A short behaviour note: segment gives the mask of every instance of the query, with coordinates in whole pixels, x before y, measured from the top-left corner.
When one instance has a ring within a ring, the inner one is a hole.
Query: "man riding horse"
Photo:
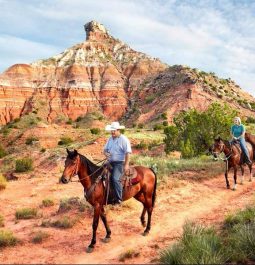
[[[111,132],[111,136],[108,140],[104,148],[104,154],[108,159],[112,168],[111,181],[112,186],[115,192],[115,196],[116,200],[113,204],[120,204],[122,201],[122,192],[123,188],[120,179],[123,173],[128,174],[129,168],[129,157],[131,152],[132,152],[130,143],[127,137],[121,134],[120,129],[124,129],[125,127],[120,125],[119,122],[112,122],[111,124],[106,126],[105,130]]]

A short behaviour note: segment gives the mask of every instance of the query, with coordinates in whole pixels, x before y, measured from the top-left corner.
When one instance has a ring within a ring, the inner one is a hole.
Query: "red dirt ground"
[[[89,254],[84,251],[91,241],[92,223],[92,215],[91,210],[86,210],[74,227],[69,229],[47,228],[40,227],[42,220],[49,218],[56,218],[60,199],[73,196],[83,197],[83,191],[80,183],[71,183],[67,185],[58,184],[58,179],[62,172],[62,166],[55,168],[54,172],[34,172],[32,177],[21,175],[18,181],[9,182],[5,190],[0,191],[1,208],[0,212],[5,218],[5,229],[10,229],[21,241],[17,246],[1,249],[0,256],[0,263],[76,263],[103,264],[121,263],[120,256],[129,250],[134,252],[138,255],[130,259],[126,259],[123,263],[144,263],[157,262],[160,251],[175,241],[180,235],[182,231],[182,226],[186,220],[195,220],[200,223],[217,225],[223,220],[225,215],[249,204],[254,200],[255,181],[254,177],[252,182],[248,182],[248,173],[244,185],[238,185],[237,191],[227,190],[225,186],[225,181],[223,176],[200,182],[174,179],[170,176],[167,184],[158,186],[156,205],[153,213],[151,233],[146,237],[142,236],[143,228],[140,223],[141,205],[133,199],[126,202],[121,207],[115,208],[107,205],[107,214],[112,233],[112,239],[108,244],[101,242],[105,235],[105,231],[101,221],[99,224],[96,247],[93,253]],[[35,219],[15,221],[15,210],[23,207],[38,207],[41,216]],[[31,243],[32,233],[39,230],[46,231],[50,236],[40,244]],[[46,198],[52,198],[56,205],[46,208],[40,208],[41,201]],[[69,216],[78,213],[70,212]]]

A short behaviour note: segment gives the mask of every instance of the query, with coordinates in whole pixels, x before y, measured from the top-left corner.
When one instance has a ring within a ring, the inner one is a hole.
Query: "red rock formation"
[[[38,61],[29,65],[23,64],[13,65],[0,76],[0,124],[5,124],[26,113],[35,110],[44,118],[49,122],[54,121],[60,116],[73,119],[93,111],[102,111],[104,115],[113,119],[118,119],[126,112],[128,97],[149,74],[156,74],[165,69],[166,65],[162,63],[158,60],[133,50],[127,45],[111,36],[102,24],[92,21],[84,26],[86,33],[86,41],[80,44],[74,46],[60,54],[47,59]]]

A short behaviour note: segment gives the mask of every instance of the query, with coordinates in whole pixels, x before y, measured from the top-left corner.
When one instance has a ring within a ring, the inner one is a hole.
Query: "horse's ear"
[[[78,153],[78,152],[75,148],[74,150],[74,155],[75,157]]]
[[[68,156],[70,153],[70,152],[67,147],[66,149]]]

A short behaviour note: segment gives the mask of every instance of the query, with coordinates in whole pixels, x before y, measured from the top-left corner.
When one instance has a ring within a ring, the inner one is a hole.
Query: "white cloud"
[[[10,47],[2,42],[0,46],[1,53],[0,68],[7,68],[9,64],[22,59],[26,62],[37,59],[50,56],[63,50],[85,39],[84,24],[92,19],[97,20],[105,25],[112,35],[124,41],[133,48],[146,53],[154,57],[158,57],[169,64],[185,64],[208,71],[212,71],[222,77],[230,77],[248,91],[255,95],[254,87],[255,65],[255,15],[255,1],[239,1],[223,0],[219,2],[207,0],[194,1],[154,0],[102,0],[98,1],[84,0],[52,0],[36,1],[0,0],[1,5],[0,14],[0,40],[10,35],[22,41],[22,49]],[[27,44],[31,48],[29,52],[25,49]],[[6,55],[1,55],[4,50]]]

